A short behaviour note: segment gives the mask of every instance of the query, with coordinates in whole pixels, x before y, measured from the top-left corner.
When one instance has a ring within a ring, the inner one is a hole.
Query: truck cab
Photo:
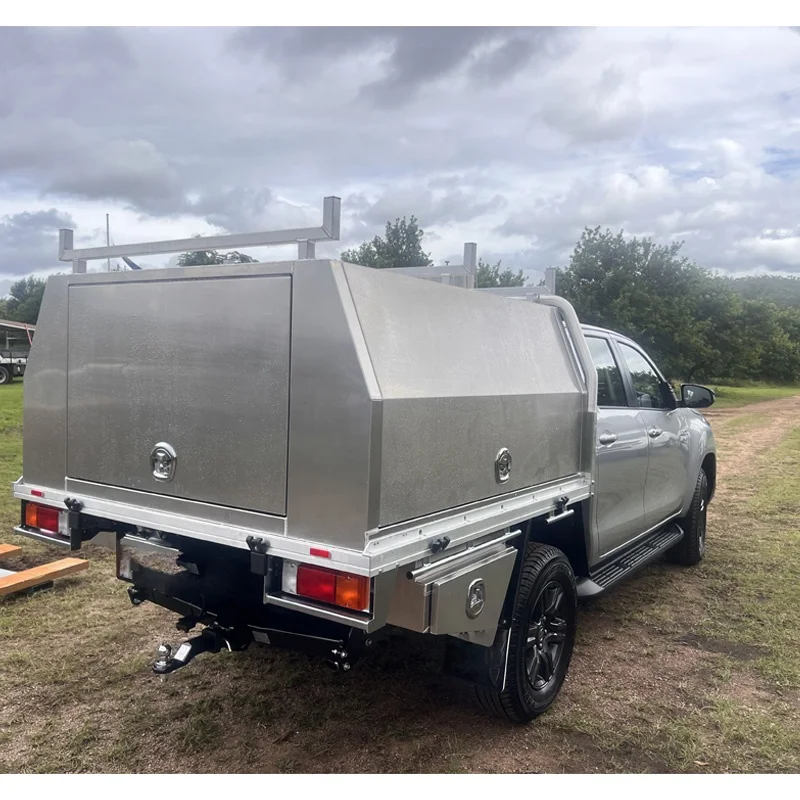
[[[700,413],[688,407],[685,401],[676,397],[672,387],[646,352],[636,343],[623,335],[598,327],[583,325],[582,329],[597,373],[596,465],[597,469],[593,523],[596,533],[591,561],[607,559],[649,533],[686,513],[695,487],[689,476],[697,476],[702,466],[709,484],[707,502],[713,497],[716,478],[716,458],[710,425]],[[713,393],[703,387],[686,386],[684,390],[690,405],[699,408],[713,403]]]

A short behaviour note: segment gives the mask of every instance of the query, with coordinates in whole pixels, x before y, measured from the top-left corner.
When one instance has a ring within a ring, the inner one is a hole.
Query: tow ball
[[[253,639],[251,633],[232,630],[226,630],[210,627],[205,629],[198,635],[189,639],[178,646],[174,653],[172,648],[169,644],[163,643],[158,647],[158,656],[152,667],[156,674],[165,675],[185,666],[196,656],[205,652],[219,653],[225,647],[229,652],[245,650]]]

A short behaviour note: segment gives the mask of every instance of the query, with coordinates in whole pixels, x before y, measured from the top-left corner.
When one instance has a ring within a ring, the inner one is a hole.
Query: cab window
[[[662,381],[649,361],[634,348],[622,342],[617,342],[629,372],[639,407],[643,408],[670,409],[675,407],[675,402],[669,387]]]
[[[628,405],[620,370],[615,360],[607,340],[602,338],[586,336],[586,340],[597,372],[597,405],[603,407],[619,407]]]

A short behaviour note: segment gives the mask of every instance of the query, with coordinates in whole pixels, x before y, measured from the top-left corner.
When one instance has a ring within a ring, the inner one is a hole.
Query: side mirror
[[[715,400],[715,394],[713,390],[703,386],[692,384],[681,384],[681,398],[685,407],[692,408],[706,408],[712,405]]]

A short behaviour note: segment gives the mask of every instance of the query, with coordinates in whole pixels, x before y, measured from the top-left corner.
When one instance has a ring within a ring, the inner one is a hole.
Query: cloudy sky
[[[57,271],[57,228],[74,227],[77,248],[105,243],[105,213],[109,213],[114,243],[320,224],[322,196],[337,193],[343,200],[343,242],[316,248],[326,256],[381,232],[386,219],[414,214],[426,231],[425,243],[436,263],[458,260],[464,241],[477,241],[480,256],[539,274],[547,266],[565,264],[582,227],[600,225],[662,240],[685,239],[685,252],[703,265],[735,273],[769,270],[800,274],[800,34],[789,28],[575,28],[132,28],[0,29],[0,295],[18,275]],[[268,256],[292,256],[292,248]]]

